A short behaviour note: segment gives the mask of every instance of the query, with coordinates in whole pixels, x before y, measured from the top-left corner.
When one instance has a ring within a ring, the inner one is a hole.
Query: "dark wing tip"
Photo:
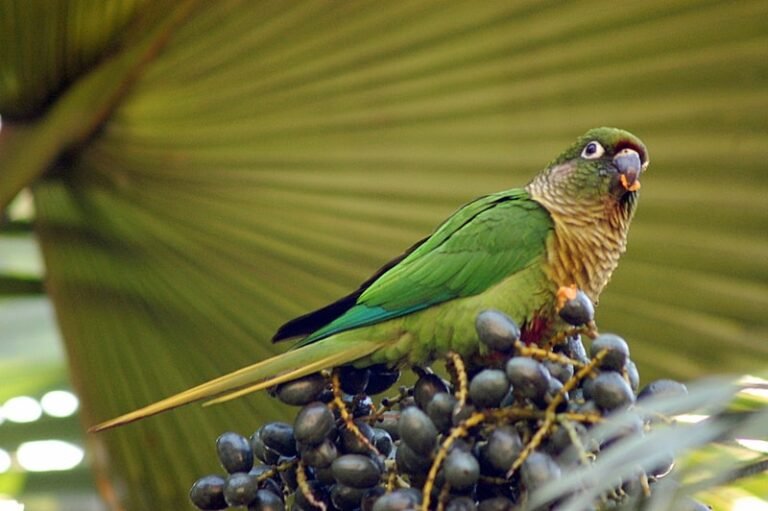
[[[287,322],[279,328],[272,338],[272,342],[276,342],[310,334],[329,323],[354,306],[363,289],[362,288],[324,307],[298,317]]]
[[[419,246],[429,238],[424,238],[413,245],[402,254],[391,260],[383,266],[367,280],[361,284],[358,289],[346,296],[326,306],[291,320],[280,327],[272,338],[272,342],[278,342],[296,337],[309,335],[341,316],[356,304],[358,299],[366,289],[385,273],[399,263]]]

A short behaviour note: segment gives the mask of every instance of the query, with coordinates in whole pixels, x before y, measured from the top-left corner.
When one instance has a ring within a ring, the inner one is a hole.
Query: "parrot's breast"
[[[553,201],[544,194],[538,194],[532,189],[532,197],[547,208],[553,220],[554,230],[547,243],[546,271],[556,288],[575,285],[589,296],[593,303],[597,304],[599,296],[618,264],[620,257],[626,250],[627,236],[633,210],[604,202],[588,203]]]

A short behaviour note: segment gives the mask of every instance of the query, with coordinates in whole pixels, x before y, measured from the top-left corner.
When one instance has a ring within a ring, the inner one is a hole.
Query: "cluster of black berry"
[[[275,422],[266,424],[248,438],[235,433],[223,433],[216,442],[219,459],[228,476],[208,475],[194,483],[189,496],[198,509],[215,510],[241,506],[251,511],[281,510],[289,507],[296,510],[389,511],[419,509],[443,509],[447,511],[488,511],[521,509],[531,492],[568,471],[590,463],[618,437],[602,438],[592,435],[593,425],[651,395],[686,393],[685,385],[666,379],[651,383],[636,395],[640,377],[625,341],[614,334],[596,335],[589,300],[580,292],[562,304],[560,315],[576,327],[572,335],[554,340],[550,348],[522,344],[517,325],[501,312],[487,311],[477,317],[477,332],[486,347],[482,355],[466,360],[453,353],[446,358],[447,380],[427,368],[415,368],[417,383],[375,403],[372,397],[394,387],[401,373],[383,366],[360,369],[346,366],[327,374],[315,374],[278,386],[272,393],[284,403],[301,407],[293,424]],[[623,482],[595,502],[596,507],[619,502],[635,495],[649,494],[653,482],[670,471],[673,461]],[[642,435],[653,420],[638,414],[638,424],[622,429],[621,435]],[[594,338],[587,352],[579,332]]]

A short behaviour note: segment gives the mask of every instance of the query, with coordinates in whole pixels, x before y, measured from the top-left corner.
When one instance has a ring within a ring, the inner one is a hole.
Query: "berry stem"
[[[405,387],[400,386],[399,391],[399,395],[392,397],[386,397],[382,399],[379,407],[376,411],[373,416],[373,422],[380,419],[384,413],[391,410],[393,407],[404,399],[408,397],[408,393]]]
[[[467,435],[470,429],[480,424],[487,419],[487,414],[480,412],[476,412],[451,430],[451,432],[444,440],[437,452],[434,460],[431,466],[422,490],[423,497],[421,511],[429,511],[429,507],[431,498],[431,492],[434,486],[438,471],[442,463],[447,456],[449,451],[456,439]]]
[[[558,418],[558,422],[566,431],[572,443],[578,454],[581,465],[589,465],[590,461],[589,456],[580,439],[576,430],[570,420]]]
[[[327,511],[327,507],[324,502],[317,500],[309,485],[303,461],[299,460],[296,472],[298,485],[303,495],[312,506],[316,507],[322,511]]]
[[[542,361],[550,361],[566,365],[571,365],[575,367],[583,367],[585,364],[562,354],[546,349],[535,346],[527,346],[521,341],[515,341],[515,348],[519,355],[530,357]]]
[[[585,325],[565,329],[560,331],[551,338],[544,348],[551,348],[560,344],[567,338],[576,335],[585,335],[591,339],[595,339],[599,334],[595,321],[593,320]]]
[[[444,511],[447,502],[450,496],[450,489],[451,485],[446,482],[442,488],[438,497],[437,507],[436,511]]]
[[[362,433],[354,422],[352,415],[349,412],[342,398],[339,371],[338,369],[334,369],[331,378],[333,397],[332,403],[339,411],[341,417],[347,429],[364,445],[373,453],[378,456],[380,454],[378,450]]]
[[[464,362],[460,355],[454,352],[449,352],[446,356],[448,362],[447,367],[456,381],[456,392],[455,396],[457,400],[459,407],[463,407],[466,403],[468,392],[468,378]]]
[[[593,359],[587,364],[581,368],[567,381],[563,385],[552,399],[544,413],[545,417],[543,422],[539,428],[515,460],[507,473],[507,478],[510,478],[515,472],[525,461],[530,454],[540,445],[542,441],[550,431],[557,417],[555,410],[563,400],[566,394],[576,386],[579,382],[593,371],[600,363],[605,356],[610,352],[607,348],[597,353]]]

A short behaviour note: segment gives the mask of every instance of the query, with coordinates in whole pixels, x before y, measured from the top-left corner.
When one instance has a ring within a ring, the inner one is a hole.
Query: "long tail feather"
[[[134,411],[101,423],[89,428],[89,432],[96,432],[132,422],[200,400],[210,398],[227,392],[234,391],[214,401],[221,402],[310,374],[317,371],[354,361],[372,353],[381,347],[381,343],[371,341],[339,342],[332,337],[276,356],[212,380]]]

